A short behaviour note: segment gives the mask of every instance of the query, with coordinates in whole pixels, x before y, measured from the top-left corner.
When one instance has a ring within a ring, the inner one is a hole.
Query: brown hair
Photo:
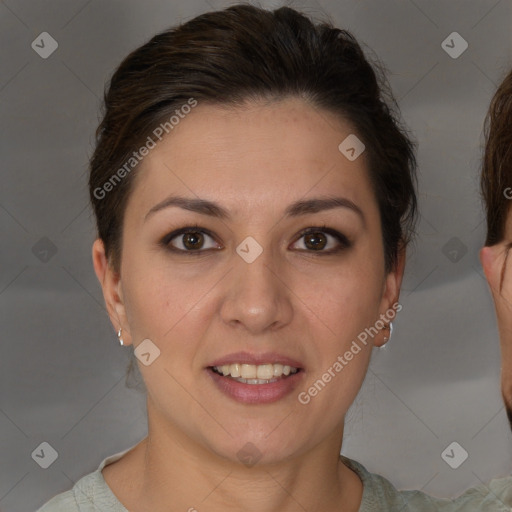
[[[237,106],[249,100],[278,99],[288,96],[300,96],[314,106],[336,113],[350,122],[365,145],[369,161],[369,172],[380,211],[387,272],[393,267],[401,244],[406,244],[412,234],[416,211],[414,145],[399,124],[396,105],[380,67],[367,61],[361,48],[349,32],[335,28],[326,23],[316,25],[304,15],[288,7],[269,11],[249,5],[236,5],[224,10],[200,15],[184,24],[157,34],[148,42],[128,55],[114,73],[104,97],[103,118],[96,132],[96,147],[90,162],[89,191],[97,223],[98,235],[104,242],[106,253],[113,270],[120,271],[123,215],[133,179],[132,172],[127,173],[99,197],[98,191],[121,169],[157,126],[191,100]]]
[[[485,245],[489,246],[499,243],[504,240],[507,215],[510,208],[510,200],[512,196],[512,69],[500,84],[491,101],[484,125],[485,140],[485,147],[481,178],[481,189],[485,206],[487,225],[487,231]],[[505,196],[508,189],[510,193],[510,197]]]

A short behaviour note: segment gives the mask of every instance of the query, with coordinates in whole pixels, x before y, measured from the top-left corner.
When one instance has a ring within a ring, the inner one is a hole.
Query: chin
[[[233,432],[233,437],[220,444],[216,443],[210,445],[210,449],[222,457],[233,462],[239,462],[249,467],[257,465],[278,464],[295,456],[300,454],[309,447],[307,441],[301,439],[289,431],[287,435],[283,435],[276,430],[273,434],[269,435],[270,429],[256,433],[241,432],[237,434]]]

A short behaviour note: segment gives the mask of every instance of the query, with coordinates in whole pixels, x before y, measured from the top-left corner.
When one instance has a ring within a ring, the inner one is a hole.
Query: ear
[[[479,258],[486,278],[492,293],[494,299],[496,302],[496,295],[499,294],[500,282],[500,270],[504,262],[504,256],[500,250],[500,245],[497,244],[493,246],[485,246],[480,249],[479,254]]]
[[[479,253],[481,264],[492,295],[495,307],[500,335],[502,341],[507,337],[507,346],[512,346],[512,274],[511,265],[512,259],[511,248],[511,244],[507,242],[502,242],[492,246],[484,246]],[[512,351],[510,355],[512,358]]]
[[[394,320],[397,314],[402,308],[398,301],[406,262],[406,248],[404,244],[400,244],[395,264],[391,270],[385,277],[381,302],[379,313],[379,318],[389,327],[389,323]],[[374,346],[380,347],[387,343],[385,337],[389,338],[390,332],[388,328],[381,331],[374,338]]]
[[[92,257],[94,269],[97,277],[102,287],[103,294],[109,316],[112,324],[117,334],[120,327],[122,330],[122,338],[125,346],[131,344],[131,338],[123,297],[121,278],[119,273],[115,272],[109,263],[106,257],[104,245],[102,240],[99,238],[94,241],[92,248]]]

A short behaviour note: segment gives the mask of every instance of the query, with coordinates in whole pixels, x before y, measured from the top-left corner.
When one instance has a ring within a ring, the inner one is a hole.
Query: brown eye
[[[191,227],[187,227],[175,231],[166,236],[162,241],[162,244],[170,250],[175,252],[190,253],[195,253],[199,254],[205,252],[209,249],[214,249],[219,248],[212,236],[202,229]],[[211,243],[207,241],[211,239]]]
[[[188,249],[197,249],[201,248],[201,247],[204,242],[204,238],[200,232],[190,232],[182,235],[182,241],[184,246]]]
[[[299,240],[303,240],[303,247],[298,247],[298,249],[307,252],[316,252],[319,254],[328,254],[337,252],[349,248],[352,244],[345,235],[333,229],[325,227],[317,227],[309,228],[301,232]]]
[[[327,242],[326,236],[320,232],[316,232],[314,233],[310,233],[306,234],[304,238],[306,247],[310,249],[317,250],[323,249],[326,246]]]

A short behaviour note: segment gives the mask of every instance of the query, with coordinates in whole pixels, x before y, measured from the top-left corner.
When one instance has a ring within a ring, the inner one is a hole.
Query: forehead
[[[223,197],[228,208],[242,212],[244,206],[262,204],[267,198],[274,203],[278,196],[283,205],[303,196],[341,193],[353,201],[366,204],[370,210],[376,206],[371,188],[367,170],[367,160],[364,152],[352,162],[340,151],[339,146],[347,137],[355,135],[351,124],[329,112],[315,108],[296,97],[269,103],[249,103],[240,108],[199,103],[192,112],[183,118],[146,156],[137,170],[132,194],[137,204],[150,207],[171,192],[179,192],[191,197],[214,198]]]

